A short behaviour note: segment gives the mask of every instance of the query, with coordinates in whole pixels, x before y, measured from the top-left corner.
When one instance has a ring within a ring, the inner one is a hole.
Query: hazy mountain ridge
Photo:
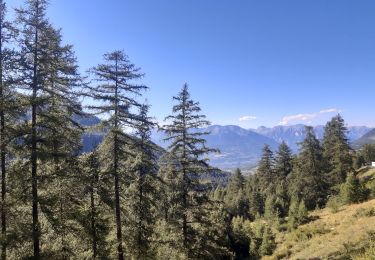
[[[214,154],[210,156],[211,163],[215,166],[226,170],[230,170],[238,167],[244,169],[249,169],[255,166],[259,161],[263,146],[267,143],[275,151],[280,143],[284,141],[290,146],[293,152],[297,153],[299,148],[298,144],[305,138],[305,125],[299,124],[300,125],[282,126],[277,126],[269,128],[263,126],[256,129],[245,129],[241,127],[232,125],[223,126],[219,125],[214,125],[201,130],[211,132],[206,138],[208,147],[218,148],[221,152],[220,154]],[[365,126],[350,126],[348,129],[348,138],[351,143],[360,138],[372,129]],[[165,142],[162,142],[166,135],[162,132],[154,131],[152,135],[152,140],[157,144],[165,148],[169,145]],[[314,132],[318,138],[322,140],[324,133],[324,126],[314,126]]]
[[[298,152],[298,143],[304,139],[305,133],[305,125],[300,124],[298,125],[285,126],[265,127],[263,126],[256,129],[247,129],[234,125],[228,125],[224,126],[218,125],[212,125],[205,129],[200,129],[200,131],[207,131],[211,133],[205,137],[209,147],[219,149],[221,153],[215,154],[211,154],[210,158],[211,164],[225,170],[231,170],[238,167],[244,169],[249,169],[254,167],[258,162],[264,145],[268,144],[274,151],[283,140],[288,144],[295,153]],[[350,126],[348,129],[348,137],[350,142],[353,143],[353,148],[359,148],[359,143],[363,144],[372,140],[375,144],[375,129],[364,126]],[[91,150],[102,141],[105,133],[96,133],[86,133],[82,136],[83,144],[82,152],[86,152]],[[164,133],[155,129],[151,134],[151,138],[154,143],[164,148],[168,147],[169,143],[163,140],[166,136]],[[87,118],[74,118],[81,124],[88,127],[96,124],[100,122],[99,118],[93,117]],[[324,126],[315,126],[314,131],[318,138],[322,140],[324,133]],[[372,135],[372,139],[368,135]]]
[[[269,128],[262,126],[256,129],[249,129],[251,130],[268,137],[273,139],[279,143],[285,141],[290,147],[294,152],[298,152],[299,147],[298,144],[304,139],[305,135],[305,125],[301,124],[296,125],[286,126],[277,126]],[[353,143],[371,130],[372,128],[364,126],[348,126],[348,138],[350,143]],[[318,139],[323,139],[324,133],[324,125],[319,125],[314,127],[314,131]]]
[[[363,145],[368,144],[375,144],[375,129],[372,129],[360,138],[355,141],[352,146],[353,146],[354,149],[358,149],[362,147]]]

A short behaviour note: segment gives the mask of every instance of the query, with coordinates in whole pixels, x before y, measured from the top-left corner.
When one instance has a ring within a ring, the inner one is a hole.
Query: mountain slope
[[[373,129],[371,130],[360,138],[353,143],[353,148],[358,149],[362,147],[363,145],[368,144],[375,144],[375,129]]]
[[[277,149],[278,143],[272,139],[249,130],[244,129],[238,126],[228,125],[230,126],[224,126],[214,125],[200,131],[207,131],[211,133],[205,137],[207,141],[207,145],[211,148],[219,149],[221,153],[219,154],[212,154],[210,157],[210,163],[215,166],[225,170],[231,170],[238,167],[238,168],[247,169],[254,167],[257,163],[260,157],[263,148],[265,144],[270,145],[272,149]],[[169,145],[163,141],[165,134],[161,132],[153,131],[152,138],[153,142],[165,148]]]
[[[285,232],[278,233],[276,239],[278,244],[273,256],[263,258],[266,259],[351,259],[350,256],[357,254],[368,247],[371,237],[375,232],[375,200],[371,200],[363,203],[343,206],[335,214],[328,208],[317,210],[311,213],[311,217],[316,220],[301,226],[297,229],[289,233]]]
[[[253,130],[258,133],[266,136],[275,140],[279,143],[285,141],[290,147],[294,152],[298,152],[299,147],[298,143],[302,142],[305,136],[305,125],[299,124],[300,125],[284,126],[277,126],[269,128],[263,126]],[[372,129],[365,126],[349,126],[348,129],[348,136],[349,142],[353,142]],[[324,135],[324,126],[315,126],[314,131],[318,139],[322,139]]]

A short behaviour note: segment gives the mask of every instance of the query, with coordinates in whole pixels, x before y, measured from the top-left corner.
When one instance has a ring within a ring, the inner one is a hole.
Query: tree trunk
[[[37,62],[38,58],[38,30],[37,27],[35,32],[34,51],[34,57],[33,80],[32,111],[32,125],[31,148],[31,160],[32,194],[32,231],[33,245],[34,259],[40,259],[40,235],[38,215],[38,191],[37,168],[37,131],[36,127],[37,115],[37,106],[36,102],[38,85],[37,78],[38,80],[37,70],[38,66]],[[37,16],[39,13],[39,7],[37,2]]]
[[[116,228],[117,241],[118,245],[117,249],[118,251],[118,260],[123,260],[124,258],[123,254],[122,237],[121,211],[120,204],[120,188],[118,170],[118,147],[119,149],[118,141],[118,132],[117,134],[118,128],[118,83],[117,79],[118,69],[117,57],[116,60],[116,75],[115,98],[115,121],[114,144],[114,171],[115,205]]]
[[[0,20],[0,98],[1,102],[0,121],[0,146],[1,152],[0,150],[1,164],[1,233],[3,240],[1,247],[1,259],[6,260],[7,240],[6,242],[7,222],[7,218],[6,211],[7,213],[6,202],[6,164],[5,166],[6,161],[5,140],[5,123],[4,106],[3,79],[3,50],[2,41],[3,37],[2,33],[3,27],[2,29],[3,21],[4,17],[1,17]],[[0,5],[3,6],[3,2],[4,1],[0,0]],[[3,13],[1,11],[1,16]]]
[[[94,190],[94,181],[92,181],[91,186],[90,196],[91,206],[91,220],[92,238],[92,251],[93,255],[92,258],[95,259],[96,259],[97,255],[97,244],[96,223],[95,219],[96,215],[95,205]]]

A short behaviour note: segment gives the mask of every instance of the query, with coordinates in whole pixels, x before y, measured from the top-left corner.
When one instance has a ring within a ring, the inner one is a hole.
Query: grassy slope
[[[312,212],[311,216],[317,219],[305,225],[300,226],[298,229],[290,233],[278,233],[277,238],[278,246],[273,256],[264,259],[313,259],[311,258],[324,259],[328,258],[332,259],[341,257],[353,249],[359,249],[364,247],[369,240],[369,232],[375,232],[375,199],[363,203],[340,207],[339,212],[333,213],[328,208]]]
[[[301,226],[296,230],[292,232],[282,232],[277,234],[276,241],[278,245],[274,254],[270,257],[266,257],[263,259],[361,259],[375,259],[374,248],[369,249],[371,231],[375,233],[375,199],[359,204],[348,205],[340,207],[338,211],[334,212],[328,208],[311,212],[310,215],[314,220],[307,224]],[[375,180],[375,168],[366,168],[358,172],[358,176],[362,179],[366,179],[371,181]],[[355,251],[358,250],[358,257],[363,249],[368,249],[372,257],[365,256],[364,258],[347,257],[355,255]]]

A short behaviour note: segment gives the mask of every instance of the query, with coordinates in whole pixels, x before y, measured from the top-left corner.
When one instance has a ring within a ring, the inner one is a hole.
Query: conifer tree
[[[207,133],[198,129],[204,127],[209,124],[204,115],[199,114],[201,110],[198,103],[191,100],[186,83],[177,97],[172,98],[178,102],[173,108],[173,114],[165,119],[171,122],[163,127],[168,137],[165,139],[171,141],[168,151],[174,156],[176,165],[174,178],[179,180],[180,196],[178,203],[180,207],[179,211],[171,225],[174,225],[176,229],[182,230],[181,239],[182,237],[181,246],[184,255],[188,258],[197,258],[203,249],[200,246],[198,234],[197,225],[205,225],[201,221],[203,218],[205,204],[207,203],[207,187],[200,181],[200,175],[209,173],[211,169],[207,162],[206,155],[214,150],[206,147],[204,137]]]
[[[20,72],[22,80],[20,88],[24,89],[26,102],[30,109],[31,115],[31,122],[25,125],[24,134],[24,142],[27,146],[30,153],[32,208],[32,221],[33,255],[35,259],[40,259],[40,246],[41,228],[38,208],[40,203],[38,189],[40,176],[38,174],[39,163],[56,160],[61,154],[70,155],[74,148],[71,144],[76,143],[80,132],[75,132],[78,126],[70,117],[81,109],[77,102],[75,95],[71,90],[77,82],[77,68],[71,46],[62,46],[60,31],[53,28],[48,21],[45,15],[47,4],[47,0],[27,0],[25,8],[16,9],[20,35]],[[75,136],[72,140],[71,133]]]
[[[329,179],[331,186],[341,183],[345,182],[346,176],[352,169],[352,162],[351,149],[348,142],[347,133],[347,129],[344,120],[341,115],[337,115],[328,122],[325,127],[324,137],[323,141],[324,157],[328,164]]]
[[[368,191],[366,187],[362,184],[360,182],[358,178],[353,174],[348,174],[346,181],[342,186],[340,192],[340,196],[343,203],[348,204],[353,203],[357,203],[366,200],[368,195]]]
[[[124,259],[121,207],[120,197],[121,181],[124,176],[120,176],[121,172],[124,167],[123,162],[128,159],[128,155],[126,151],[126,144],[129,144],[129,137],[124,131],[124,127],[133,127],[137,117],[132,110],[135,107],[139,107],[142,105],[133,97],[141,95],[142,90],[148,89],[143,85],[134,82],[144,76],[140,73],[140,69],[130,62],[126,54],[121,51],[115,51],[104,55],[104,63],[94,67],[91,71],[96,78],[97,86],[88,86],[89,94],[94,100],[98,102],[98,105],[92,105],[88,107],[98,114],[104,114],[110,117],[102,122],[109,129],[109,133],[107,137],[108,151],[107,149],[109,164],[107,170],[113,175],[114,183],[114,201],[116,228],[117,249],[118,259],[120,260]]]
[[[317,206],[323,206],[327,198],[327,187],[328,189],[325,173],[325,164],[323,160],[323,150],[318,139],[316,137],[313,131],[312,127],[306,127],[306,136],[301,144],[300,153],[296,161],[292,174],[289,175],[288,180],[290,184],[289,192],[291,197],[294,197],[299,200],[304,200],[308,209],[313,209]]]
[[[271,231],[269,227],[266,227],[263,232],[262,241],[260,248],[260,253],[262,256],[271,255],[276,247],[276,242],[275,244],[274,236]]]
[[[228,208],[228,209],[232,216],[240,215],[241,216],[248,216],[248,205],[247,200],[245,197],[244,187],[245,181],[244,177],[242,174],[240,169],[236,169],[226,188],[226,194],[224,200],[225,203]]]
[[[293,156],[291,150],[285,142],[283,141],[280,145],[275,157],[275,170],[279,178],[284,179],[291,173],[293,166],[292,162],[293,160]]]
[[[155,206],[158,197],[157,190],[158,179],[157,174],[156,154],[159,152],[151,141],[150,137],[152,128],[155,126],[148,114],[149,107],[142,104],[138,118],[139,120],[136,125],[136,137],[133,150],[135,154],[131,167],[130,184],[126,191],[127,197],[127,224],[126,228],[131,236],[127,242],[130,253],[130,255],[136,259],[150,259],[154,257],[152,250],[151,242],[155,223]]]
[[[1,206],[0,210],[1,228],[1,259],[4,260],[7,258],[7,215],[8,211],[7,192],[8,187],[7,182],[7,163],[9,156],[9,145],[13,135],[11,129],[14,128],[15,118],[19,115],[20,109],[18,102],[17,94],[15,91],[15,84],[17,79],[15,78],[16,70],[15,65],[17,62],[17,54],[11,47],[15,39],[15,30],[6,17],[7,13],[7,8],[4,1],[0,0],[0,152],[1,174]]]
[[[271,150],[269,145],[265,145],[262,152],[262,156],[260,162],[259,162],[257,171],[256,175],[259,181],[259,187],[260,185],[261,192],[266,193],[264,192],[269,191],[273,188],[272,186],[275,181],[275,177],[276,177],[274,170],[274,156],[272,150]]]
[[[81,163],[81,177],[80,175],[81,182],[85,184],[84,189],[84,196],[80,202],[82,209],[78,221],[83,227],[83,232],[82,237],[87,237],[90,245],[88,248],[91,252],[92,259],[108,259],[108,246],[106,241],[109,231],[108,206],[106,201],[109,196],[109,188],[108,178],[102,175],[98,151],[96,150],[88,154],[85,154],[80,157]]]

